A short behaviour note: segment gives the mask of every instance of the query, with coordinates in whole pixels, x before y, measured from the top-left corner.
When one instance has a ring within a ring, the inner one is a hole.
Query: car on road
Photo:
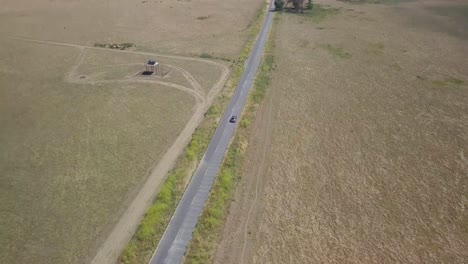
[[[230,123],[236,123],[237,121],[237,116],[235,115],[233,115],[229,120]]]

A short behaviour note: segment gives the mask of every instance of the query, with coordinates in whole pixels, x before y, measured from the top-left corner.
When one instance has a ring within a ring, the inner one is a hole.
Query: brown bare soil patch
[[[271,123],[265,125],[265,116],[260,114],[254,127],[260,131],[253,136],[248,152],[253,161],[246,164],[244,176],[229,215],[215,263],[466,263],[468,259],[467,199],[468,187],[468,103],[468,48],[468,43],[463,33],[464,19],[458,14],[467,7],[463,1],[412,1],[391,5],[369,4],[359,5],[323,0],[314,2],[338,8],[339,12],[318,21],[305,14],[283,13],[277,26],[275,60],[278,65],[269,90],[274,101],[264,100],[274,107]],[[261,135],[267,125],[272,131],[266,170],[258,171],[260,157],[258,144],[266,141]],[[255,195],[262,198],[255,208],[251,222],[245,223]],[[252,188],[257,176],[261,178],[260,188]],[[440,29],[450,25],[451,31]]]

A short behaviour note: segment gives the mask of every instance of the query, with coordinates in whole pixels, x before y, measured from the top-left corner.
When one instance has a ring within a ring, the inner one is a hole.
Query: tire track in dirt
[[[85,47],[78,47],[79,51],[80,49],[80,53],[78,56],[78,60],[72,67],[65,75],[65,79],[70,82],[73,78],[79,67],[82,65],[86,55],[85,52]]]
[[[180,90],[185,92],[189,94],[195,98],[197,102],[203,103],[206,99],[201,95],[195,91],[187,87],[180,85],[172,83],[154,80],[149,80],[127,79],[117,79],[115,80],[109,80],[91,81],[87,81],[81,82],[77,81],[72,83],[86,84],[90,84],[92,85],[106,83],[148,83],[159,84]]]
[[[229,74],[229,68],[224,64],[209,60],[198,58],[192,57],[188,57],[173,55],[166,55],[157,53],[147,52],[131,51],[127,50],[107,49],[102,48],[98,47],[74,44],[70,43],[57,42],[53,41],[39,40],[20,37],[10,36],[3,36],[10,39],[22,40],[23,41],[39,43],[53,45],[73,47],[80,48],[85,48],[97,50],[105,50],[110,52],[134,54],[147,55],[157,56],[161,57],[177,59],[201,62],[214,65],[222,69],[221,77],[225,74]]]
[[[265,102],[258,109],[255,120],[252,127],[252,133],[249,137],[248,149],[246,153],[248,162],[243,165],[241,181],[235,191],[233,202],[230,207],[228,217],[225,224],[221,240],[215,254],[214,263],[219,264],[230,264],[247,263],[250,255],[250,250],[256,242],[256,236],[255,232],[258,218],[261,213],[261,195],[267,170],[265,167],[268,161],[267,153],[271,144],[272,122],[277,110],[274,106],[278,99],[274,97],[274,93],[272,89],[267,95]],[[247,170],[247,168],[253,168],[254,165],[257,170]]]
[[[77,61],[66,75],[65,79],[71,83],[85,83],[93,85],[101,83],[118,82],[132,82],[130,81],[138,82],[142,82],[151,83],[149,82],[157,83],[174,88],[187,92],[196,97],[197,101],[199,100],[204,101],[204,92],[201,86],[189,72],[182,68],[171,64],[166,64],[167,67],[171,68],[180,72],[184,77],[191,85],[195,92],[191,89],[187,87],[167,82],[160,81],[156,80],[143,80],[135,78],[130,79],[126,80],[108,80],[92,81],[88,80],[76,81],[78,77],[77,73],[80,66],[82,65],[85,58],[85,50],[89,47],[78,47],[81,51]],[[139,65],[142,63],[129,63],[127,64],[118,64],[121,65]]]
[[[271,118],[273,106],[273,95],[272,93],[270,100],[267,120],[265,124],[266,125],[265,138],[263,146],[262,158],[256,174],[256,182],[254,199],[248,211],[247,217],[245,222],[244,229],[243,245],[240,259],[240,263],[243,264],[244,262],[244,257],[247,245],[247,240],[248,230],[249,224],[253,209],[254,209],[257,203],[259,191],[259,187],[261,178],[261,176],[264,172],[264,167],[266,156],[267,149],[269,145],[271,133],[270,132],[271,128],[270,126],[271,122]]]
[[[147,55],[200,62],[218,66],[221,70],[221,74],[217,82],[212,86],[208,94],[205,98],[195,90],[202,90],[200,86],[190,74],[186,70],[184,76],[190,76],[186,79],[194,86],[195,91],[184,86],[184,91],[190,90],[192,95],[198,94],[195,98],[201,99],[192,116],[177,138],[164,155],[153,167],[145,183],[129,205],[118,221],[107,235],[102,234],[106,239],[94,253],[91,263],[96,264],[112,264],[116,262],[118,258],[137,228],[147,210],[152,203],[169,170],[175,166],[176,161],[189,142],[193,133],[203,118],[205,113],[211,105],[214,99],[224,85],[230,73],[229,69],[226,65],[212,61],[195,58],[170,55],[164,55],[155,53],[120,50],[104,49],[109,52]],[[62,46],[78,48],[82,50],[86,49],[105,50],[101,48],[74,44],[7,36],[7,38],[42,44]],[[80,54],[78,61],[70,71],[77,70],[84,58],[84,54]],[[162,85],[166,85],[180,89],[183,87],[173,84],[165,83]]]
[[[201,86],[200,85],[194,78],[191,74],[184,69],[180,67],[173,65],[166,65],[169,67],[177,70],[181,72],[186,79],[199,94],[204,94],[204,92]]]

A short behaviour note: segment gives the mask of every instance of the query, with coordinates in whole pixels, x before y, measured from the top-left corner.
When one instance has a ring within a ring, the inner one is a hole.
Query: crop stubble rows
[[[307,15],[283,13],[278,27],[275,55],[278,68],[274,73],[270,90],[274,90],[278,101],[272,126],[273,134],[268,169],[263,175],[265,184],[262,190],[261,214],[256,227],[251,227],[249,236],[254,242],[249,261],[253,263],[340,263],[344,262],[361,263],[463,263],[467,261],[466,194],[468,190],[467,171],[468,92],[467,87],[466,38],[455,29],[446,33],[439,31],[439,27],[451,24],[451,19],[437,16],[433,11],[447,6],[443,1],[432,1],[429,8],[416,1],[395,6],[373,5],[351,5],[322,0],[317,2],[338,8],[339,12],[316,22]],[[226,226],[224,240],[240,240],[232,231],[239,227]],[[245,215],[249,203],[245,207],[231,212],[227,222],[236,225],[234,214]],[[418,10],[418,19],[425,19],[424,27],[414,25],[410,16],[412,10]],[[237,247],[223,241],[220,245],[228,245],[221,252],[237,254]],[[245,169],[255,170],[256,163]]]

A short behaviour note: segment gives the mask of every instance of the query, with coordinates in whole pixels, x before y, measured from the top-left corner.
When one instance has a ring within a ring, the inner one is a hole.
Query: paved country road
[[[225,155],[226,151],[235,131],[237,124],[230,123],[229,120],[233,115],[240,116],[246,102],[249,92],[253,85],[256,74],[261,62],[262,56],[269,34],[273,20],[273,12],[268,12],[265,22],[250,57],[247,62],[244,73],[227,109],[208,147],[171,220],[149,264],[177,264],[182,262],[184,256],[199,218],[203,210],[209,194]],[[269,8],[271,9],[273,1],[271,1]]]

